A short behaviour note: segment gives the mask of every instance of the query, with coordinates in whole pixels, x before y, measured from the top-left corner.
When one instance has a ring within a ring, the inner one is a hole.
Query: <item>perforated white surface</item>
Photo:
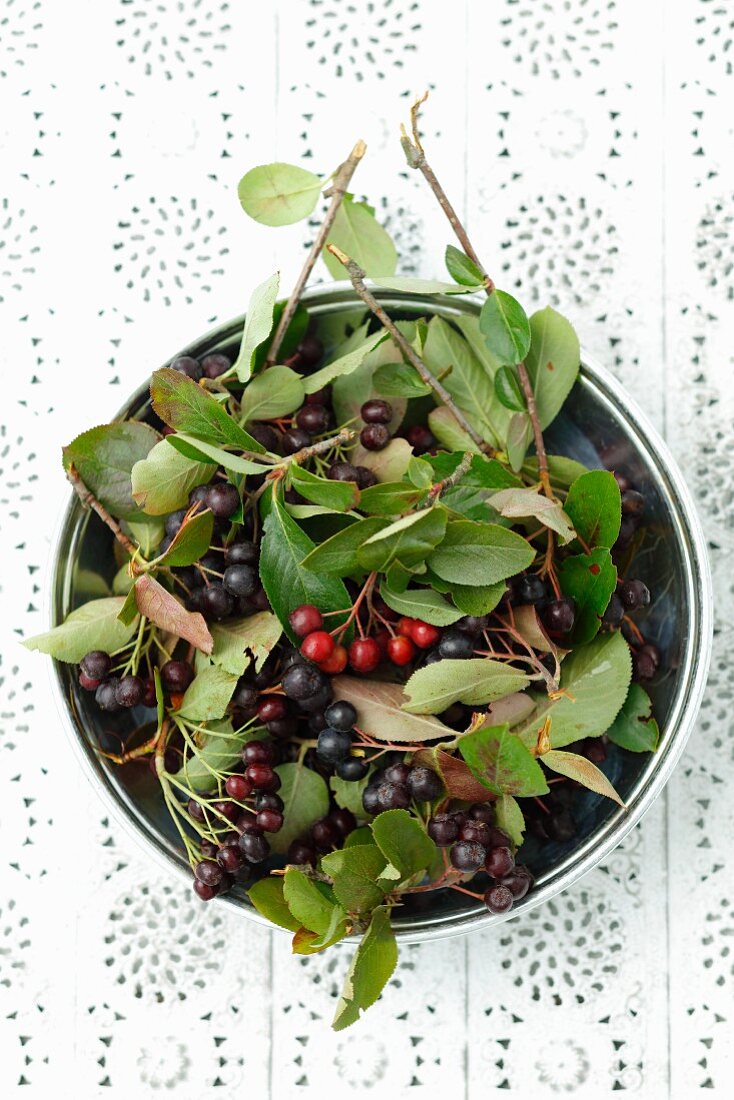
[[[0,530],[2,534],[0,718],[0,1095],[49,1098],[256,1096],[484,1098],[504,1090],[525,1100],[575,1093],[594,1100],[624,1089],[652,1099],[688,1100],[702,1088],[729,1095],[732,1075],[733,699],[734,401],[731,336],[734,331],[734,8],[729,0],[452,0],[296,0],[254,4],[204,0],[0,0],[0,353],[4,378],[0,414]],[[407,949],[383,1000],[358,1027],[335,1038],[327,1028],[348,952],[294,961],[283,939],[214,906],[205,908],[121,834],[79,772],[56,717],[43,659],[18,647],[19,637],[42,630],[49,536],[66,492],[59,464],[59,446],[91,422],[106,420],[147,373],[210,324],[242,311],[252,286],[279,266],[288,287],[311,232],[305,225],[270,232],[249,222],[237,207],[236,180],[253,163],[284,158],[330,172],[361,135],[370,151],[353,185],[372,199],[398,239],[404,271],[440,276],[448,232],[418,174],[406,172],[396,137],[413,92],[433,89],[425,117],[431,159],[461,211],[490,272],[531,303],[550,301],[572,315],[588,350],[613,369],[664,432],[695,490],[712,548],[718,622],[711,684],[697,730],[666,795],[607,864],[554,903],[482,936]]]

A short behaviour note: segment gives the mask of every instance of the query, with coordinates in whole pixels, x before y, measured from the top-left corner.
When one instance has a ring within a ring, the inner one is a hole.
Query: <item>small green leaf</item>
[[[269,837],[272,850],[281,854],[286,853],[291,842],[308,831],[315,821],[326,816],[329,810],[329,793],[325,780],[316,772],[300,763],[285,763],[275,769],[281,780],[281,787],[278,793],[284,803],[284,824],[280,831]],[[311,928],[319,933],[318,928]]]
[[[348,835],[344,841],[343,847],[348,848],[353,846],[372,843],[372,835],[369,826],[364,825],[354,830]]]
[[[164,368],[153,373],[151,384],[151,400],[155,411],[166,424],[177,431],[183,432],[219,447],[228,447],[259,454],[265,453],[265,448],[245,431],[229,414],[222,404],[190,378],[171,368]]]
[[[429,588],[409,589],[402,593],[394,592],[384,581],[380,588],[380,595],[390,608],[402,615],[419,619],[437,626],[447,626],[462,617],[462,612],[453,607],[435,591]]]
[[[460,427],[453,414],[447,407],[443,406],[431,410],[428,416],[428,425],[435,438],[449,451],[459,451],[463,453],[468,450],[480,454],[480,449],[468,434]]]
[[[540,759],[548,768],[581,784],[596,793],[609,798],[623,806],[624,804],[613,786],[601,770],[587,758],[573,753],[553,750],[542,755]]]
[[[238,197],[243,208],[250,217],[261,224],[273,227],[289,225],[307,218],[316,207],[324,182],[313,173],[298,166],[277,162],[271,164],[256,166],[242,177],[238,185]]]
[[[408,568],[425,561],[426,557],[441,541],[446,530],[447,512],[442,506],[434,506],[397,520],[368,538],[357,552],[358,562],[367,570],[385,572],[395,561]]]
[[[490,613],[499,603],[507,590],[507,585],[503,580],[492,585],[486,586],[472,586],[452,584],[450,589],[452,597],[457,608],[465,615],[482,616]]]
[[[437,747],[430,747],[418,750],[411,759],[414,764],[428,767],[439,775],[444,784],[447,796],[471,802],[488,801],[494,797],[488,789],[476,779],[466,763],[460,758]]]
[[[341,611],[352,604],[341,578],[323,575],[325,571],[321,567],[317,573],[303,567],[304,562],[314,549],[314,543],[287,513],[280,502],[274,497],[270,511],[265,521],[260,560],[260,577],[269,601],[289,637],[295,641],[288,619],[291,612],[301,604],[315,604],[322,612]],[[339,616],[329,621],[335,626],[340,622]]]
[[[292,949],[294,954],[310,955],[319,952],[343,939],[348,930],[346,913],[338,905],[332,910],[331,919],[328,927],[320,936],[301,927],[293,938]]]
[[[592,470],[581,475],[571,484],[565,504],[565,510],[573,523],[579,537],[587,548],[603,547],[611,549],[619,534],[621,519],[621,496],[618,484],[611,472],[600,470]]]
[[[427,295],[460,295],[474,292],[481,289],[481,285],[460,286],[450,282],[430,279],[425,279],[409,276],[376,277],[375,282],[381,287],[401,293]]]
[[[506,292],[496,289],[485,299],[480,316],[480,328],[490,351],[504,366],[513,366],[526,358],[531,342],[531,328],[525,312],[519,302]]]
[[[404,686],[410,702],[404,704],[404,709],[415,714],[440,714],[456,701],[471,705],[480,705],[524,689],[529,683],[528,677],[521,671],[503,662],[487,658],[472,658],[465,660],[445,659],[423,667],[415,671]]]
[[[617,572],[608,549],[596,548],[589,555],[581,554],[567,558],[562,562],[558,571],[558,577],[564,596],[572,597],[576,603],[576,616],[571,638],[574,645],[584,645],[597,635],[601,624],[601,618],[616,587]]]
[[[227,472],[236,475],[247,475],[264,473],[272,469],[272,465],[255,462],[200,440],[185,433],[179,433],[167,435],[166,442],[186,458],[198,463],[211,463],[222,466]],[[213,465],[208,468],[213,471]]]
[[[545,428],[551,423],[562,407],[578,376],[580,364],[580,353],[578,337],[569,321],[549,306],[531,315],[530,322],[531,344],[525,360],[527,369],[532,384],[541,427]]]
[[[202,722],[223,717],[237,684],[238,677],[217,666],[211,666],[200,671],[186,691],[179,710],[180,716],[195,722]]]
[[[438,576],[448,581],[462,584],[487,586],[517,574],[531,565],[535,558],[535,551],[526,540],[514,532],[495,524],[476,523],[466,520],[448,522],[445,536],[440,545],[427,556],[427,564]]]
[[[349,810],[358,818],[366,818],[362,802],[362,797],[370,778],[369,772],[363,779],[354,781],[343,780],[337,775],[330,776],[329,784],[334,796],[334,800],[338,806]]]
[[[370,469],[380,483],[387,483],[400,481],[404,476],[412,457],[412,448],[406,439],[400,438],[392,438],[386,447],[379,451],[370,451],[364,448],[359,444],[351,454],[351,461],[357,465],[365,466]]]
[[[368,355],[377,347],[385,341],[387,334],[383,331],[379,331],[369,336],[355,348],[348,351],[322,368],[303,379],[304,390],[306,394],[315,393],[338,378],[349,376],[360,367]]]
[[[421,458],[416,457],[412,457],[408,464],[406,475],[411,484],[420,489],[425,489],[430,488],[433,482],[433,469],[429,462]]]
[[[213,640],[203,616],[197,612],[190,612],[150,574],[144,574],[137,578],[134,589],[135,597],[139,611],[158,627],[188,641],[198,649],[207,654],[211,653],[213,646]]]
[[[437,854],[436,845],[427,835],[420,823],[406,809],[394,809],[378,814],[371,823],[372,832],[376,843],[389,864],[399,872],[399,881],[403,882],[430,867]]]
[[[362,490],[359,506],[361,510],[369,515],[390,516],[400,515],[412,509],[426,497],[426,492],[404,482],[384,482]]]
[[[312,572],[346,576],[360,569],[357,557],[357,551],[368,537],[389,525],[389,520],[381,517],[374,517],[369,519],[361,519],[333,535],[311,551],[302,561],[303,568]]]
[[[445,251],[445,264],[450,275],[458,284],[474,289],[482,286],[484,281],[482,273],[475,263],[462,251],[449,243]]]
[[[124,521],[121,525],[123,529],[139,546],[142,554],[145,558],[150,558],[165,536],[165,528],[164,523],[160,518],[141,515],[139,519]]]
[[[132,495],[139,506],[147,513],[153,515],[164,515],[187,505],[190,492],[195,487],[210,481],[216,470],[216,464],[193,461],[181,454],[171,446],[167,438],[154,446],[146,458],[136,463],[131,472]]]
[[[531,797],[548,793],[548,787],[543,771],[530,751],[517,736],[509,731],[508,724],[486,727],[465,735],[459,740],[459,750],[477,779],[496,795],[508,794],[518,797]]]
[[[576,535],[567,514],[558,502],[550,499],[543,493],[531,488],[510,488],[489,496],[488,502],[502,517],[513,519],[534,519],[558,534],[560,544],[565,545]]]
[[[580,476],[589,471],[581,462],[562,456],[547,454],[549,470],[552,486],[568,490],[573,482]],[[529,456],[522,465],[523,472],[538,480],[538,461],[536,456]]]
[[[435,376],[442,376],[443,385],[453,398],[455,403],[475,429],[482,437],[493,443],[498,442],[490,418],[494,395],[493,382],[463,336],[439,316],[434,316],[429,323],[427,337],[422,357],[426,365]]]
[[[302,926],[318,934],[323,934],[329,929],[336,902],[315,882],[300,870],[293,866],[288,866],[284,878],[284,898],[292,914]]]
[[[497,514],[494,508],[488,503],[495,492],[508,488],[521,488],[521,482],[498,461],[478,455],[473,458],[470,467],[457,484],[442,493],[441,500],[446,507],[468,519],[491,522],[496,520]],[[440,452],[435,455],[429,455],[423,460],[433,468],[435,482],[448,478],[460,463],[463,455],[456,452],[449,454]]]
[[[289,366],[275,365],[251,380],[246,387],[240,402],[242,423],[256,420],[264,421],[289,415],[304,402],[304,386],[300,377]]]
[[[353,958],[351,966],[346,978],[332,1026],[335,1031],[340,1031],[359,1020],[361,1010],[365,1010],[377,1000],[394,971],[397,961],[398,949],[390,921],[390,916],[388,907],[379,906],[373,913],[370,924]]]
[[[139,614],[138,610],[136,594],[133,578],[129,576],[130,584],[124,602],[118,614],[118,618],[121,623],[127,626],[133,623]],[[127,565],[124,569],[129,573]]]
[[[400,397],[411,398],[427,396],[433,391],[423,382],[413,366],[403,362],[383,364],[373,374],[373,382],[376,390],[385,397]]]
[[[62,450],[64,467],[67,471],[73,465],[85,485],[102,504],[117,518],[128,518],[139,516],[141,510],[132,495],[131,472],[136,463],[143,460],[160,440],[159,434],[146,423],[130,420],[92,428],[78,436]]]
[[[659,725],[652,716],[652,705],[649,695],[639,684],[632,683],[623,707],[608,730],[607,735],[612,742],[629,751],[636,752],[651,752],[656,750],[659,738]]]
[[[70,613],[62,624],[45,633],[24,640],[23,644],[27,649],[41,652],[63,662],[78,663],[89,651],[96,650],[112,653],[124,646],[133,634],[137,615],[127,624],[120,621],[118,617],[125,601],[122,595],[89,601]]]
[[[511,794],[502,794],[494,804],[496,826],[507,834],[515,847],[519,847],[523,841],[525,826],[524,816],[516,799]]]
[[[359,264],[368,277],[389,276],[395,272],[397,265],[397,252],[391,237],[375,218],[371,209],[367,204],[353,201],[350,196],[345,196],[330,230],[327,243],[335,245]],[[333,278],[340,280],[345,277],[345,268],[332,254],[325,250],[322,254],[325,265]]]
[[[291,486],[309,501],[335,511],[346,512],[356,507],[360,502],[360,492],[355,482],[340,482],[321,477],[296,464],[292,464],[289,469],[289,478]]]
[[[212,513],[208,509],[195,515],[188,516],[181,525],[169,547],[163,555],[156,559],[156,566],[175,567],[183,567],[194,563],[205,554],[211,544],[214,518]]]
[[[505,440],[505,447],[510,465],[513,471],[518,472],[523,466],[527,449],[533,437],[532,427],[529,415],[523,412],[513,413],[510,420]]]
[[[233,369],[240,381],[247,382],[252,374],[257,362],[257,352],[273,332],[276,302],[280,278],[279,273],[275,273],[254,289],[249,301],[239,351]]]
[[[276,615],[271,612],[263,611],[247,617],[212,623],[211,630],[214,641],[214,646],[211,656],[212,661],[233,675],[240,676],[251,663],[255,671],[259,671],[267,657],[280,639],[282,632],[282,627]]]
[[[332,682],[335,697],[352,703],[358,711],[360,729],[376,740],[397,743],[407,743],[453,737],[455,733],[436,718],[428,715],[408,713],[402,708],[407,699],[400,684],[341,675],[334,678]]]
[[[254,907],[262,916],[279,926],[294,932],[301,928],[301,922],[292,916],[284,896],[284,881],[282,877],[271,875],[260,880],[251,886],[247,892]]]
[[[504,366],[498,369],[494,379],[495,393],[499,401],[505,408],[517,412],[527,412],[527,403],[519,381],[515,367],[509,366]]]
[[[382,901],[386,892],[376,881],[385,867],[386,859],[378,847],[373,844],[351,846],[346,849],[339,849],[321,858],[321,869],[332,878],[335,897],[347,912],[362,913],[368,912]]]

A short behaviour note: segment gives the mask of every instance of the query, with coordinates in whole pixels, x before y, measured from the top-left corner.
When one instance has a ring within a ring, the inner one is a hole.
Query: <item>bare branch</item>
[[[85,484],[75,467],[71,465],[66,472],[68,479],[83,505],[94,510],[111,531],[132,559],[140,553],[139,548],[122,530],[117,522],[97,499]]]

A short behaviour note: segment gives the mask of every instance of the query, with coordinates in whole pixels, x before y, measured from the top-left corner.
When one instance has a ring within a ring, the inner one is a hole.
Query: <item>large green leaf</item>
[[[334,678],[332,682],[335,697],[352,703],[357,710],[359,728],[376,740],[395,743],[408,743],[451,738],[454,732],[433,716],[409,713],[403,709],[406,697],[400,684],[342,675]]]
[[[394,809],[378,814],[371,823],[372,832],[376,843],[390,866],[391,872],[383,874],[386,879],[393,878],[396,882],[403,882],[415,875],[428,869],[436,858],[437,850],[435,845],[416,818],[403,809]],[[397,873],[392,875],[392,868]]]
[[[221,718],[224,716],[238,680],[238,676],[227,672],[224,668],[212,665],[201,670],[185,692],[179,711],[181,716],[191,721],[198,722]]]
[[[62,624],[45,633],[24,640],[23,644],[27,649],[41,652],[63,662],[78,663],[89,651],[96,650],[112,653],[124,646],[131,637],[137,625],[137,615],[127,624],[121,622],[118,617],[125,601],[123,596],[114,596],[90,601],[70,613]]]
[[[394,592],[384,581],[380,588],[380,595],[386,604],[401,615],[419,619],[437,626],[447,626],[462,617],[462,612],[449,604],[439,593],[429,588],[408,589],[402,593]]]
[[[372,209],[365,203],[353,201],[350,196],[345,196],[330,230],[327,243],[335,245],[360,265],[368,277],[389,276],[395,272],[397,264],[397,253],[391,237],[375,218]],[[345,277],[345,268],[332,254],[325,250],[323,254],[324,263],[333,278],[340,280]]]
[[[299,492],[301,496],[318,505],[337,511],[344,512],[349,511],[360,503],[360,493],[356,483],[336,481],[316,475],[309,470],[293,463],[289,470],[289,478],[291,486]]]
[[[605,775],[598,767],[585,757],[577,754],[555,750],[551,750],[540,757],[544,765],[554,771],[586,787],[595,793],[608,797],[622,806],[622,800],[611,783]]]
[[[652,703],[648,694],[639,684],[632,683],[623,706],[607,733],[610,740],[624,749],[634,752],[652,752],[657,748],[659,737],[659,729],[658,724],[652,715]]]
[[[222,404],[189,377],[171,368],[164,368],[153,373],[151,384],[151,401],[156,412],[165,423],[174,429],[191,435],[216,446],[236,448],[254,453],[265,453],[265,448],[248,434],[229,414]]]
[[[448,522],[445,536],[440,545],[427,556],[427,564],[438,576],[448,581],[462,584],[487,586],[517,574],[531,565],[535,558],[535,551],[526,540],[514,532],[495,524],[476,523],[468,520]]]
[[[465,735],[459,740],[459,750],[477,779],[496,795],[507,794],[517,797],[530,797],[548,793],[548,787],[543,771],[532,754],[519,738],[505,725],[486,727]]]
[[[357,551],[358,561],[365,569],[384,572],[396,561],[407,568],[423,563],[428,555],[441,541],[446,530],[447,512],[442,506],[434,506],[399,519],[369,537]]]
[[[307,832],[311,825],[329,812],[329,793],[325,780],[316,772],[300,763],[286,763],[277,767],[276,771],[281,780],[281,787],[278,792],[284,803],[284,823],[280,831],[269,837],[272,850],[281,854],[286,853],[291,842]],[[313,931],[320,931],[314,927]]]
[[[262,224],[275,227],[292,224],[309,216],[314,210],[324,184],[318,176],[300,167],[281,162],[271,164],[255,166],[242,177],[238,186],[238,197],[243,208],[250,217]]]
[[[284,878],[284,898],[291,912],[303,927],[320,934],[325,933],[330,926],[336,903],[327,891],[296,867],[292,866],[287,868]]]
[[[295,932],[302,926],[300,921],[291,914],[284,896],[284,877],[271,875],[261,879],[250,887],[247,893],[254,907],[260,914],[273,923],[288,930]]]
[[[616,587],[617,572],[608,549],[596,548],[589,555],[581,554],[564,559],[558,571],[558,577],[563,594],[574,599],[576,603],[576,616],[571,638],[574,645],[583,645],[595,637],[601,627],[601,618]]]
[[[434,316],[429,323],[427,339],[423,351],[423,360],[434,376],[442,376],[443,384],[465,416],[482,437],[496,444],[498,440],[485,412],[491,406],[493,398],[493,382],[462,335],[439,316]],[[445,373],[450,366],[450,373]]]
[[[348,912],[361,914],[370,911],[383,900],[386,890],[377,884],[377,880],[385,868],[386,858],[377,846],[373,844],[351,846],[346,849],[339,849],[321,858],[321,867],[332,879],[335,897]]]
[[[117,518],[133,518],[140,515],[140,509],[132,494],[131,473],[134,465],[145,458],[160,439],[159,434],[147,424],[132,420],[95,427],[81,434],[62,450],[64,468],[68,470],[72,464],[88,489]]]
[[[181,454],[171,446],[167,439],[162,439],[141,462],[136,462],[132,469],[132,497],[146,513],[153,516],[163,516],[188,504],[191,490],[212,480],[217,464],[206,462],[195,462]]]
[[[156,561],[157,566],[174,567],[186,566],[198,561],[201,556],[206,553],[211,544],[214,518],[212,512],[208,510],[194,515],[189,515],[181,525],[169,547]]]
[[[251,380],[245,389],[240,402],[241,416],[243,422],[274,419],[288,415],[300,407],[304,399],[304,387],[300,377],[288,366],[274,365]]]
[[[347,975],[332,1025],[334,1030],[339,1031],[358,1021],[361,1013],[376,1001],[394,971],[397,961],[398,949],[390,921],[390,913],[387,907],[381,906],[374,910],[370,924],[354,956]]]
[[[565,504],[565,508],[586,548],[604,547],[609,548],[613,547],[619,534],[621,519],[621,496],[618,484],[612,473],[601,470],[593,470],[582,474],[574,480],[570,487]]]
[[[254,289],[249,301],[239,351],[233,369],[240,381],[247,382],[255,368],[258,348],[267,340],[273,330],[275,310],[280,278],[279,273],[275,273]]]
[[[357,346],[352,348],[317,371],[307,376],[303,381],[304,391],[308,394],[315,393],[336,379],[348,376],[360,367],[368,355],[376,348],[386,340],[386,333],[381,330],[367,337]]]
[[[538,414],[543,429],[553,421],[563,405],[577,378],[580,365],[580,351],[578,337],[567,319],[548,306],[532,315],[530,319],[531,343],[525,361],[533,387]]]
[[[316,573],[335,574],[339,576],[346,576],[360,568],[357,553],[362,545],[370,536],[389,526],[389,520],[382,517],[373,517],[368,519],[362,519],[338,532],[310,551],[302,563],[304,569]]]
[[[362,491],[360,499],[360,510],[370,515],[391,516],[400,515],[414,508],[426,495],[426,490],[417,488],[402,481],[396,482],[385,482],[369,487]]]
[[[520,670],[500,661],[486,658],[472,658],[465,660],[448,659],[437,661],[414,672],[404,687],[409,700],[403,708],[411,713],[424,714],[440,714],[455,702],[459,701],[469,705],[480,705],[524,689],[529,683],[528,677]]]

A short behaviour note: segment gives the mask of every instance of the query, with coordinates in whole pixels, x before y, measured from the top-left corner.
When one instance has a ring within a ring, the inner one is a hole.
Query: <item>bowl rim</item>
[[[696,721],[706,685],[713,641],[713,590],[705,536],[693,499],[674,456],[648,417],[614,377],[596,358],[582,351],[579,380],[593,388],[595,398],[628,424],[639,452],[654,475],[675,529],[677,544],[683,548],[689,613],[685,656],[677,672],[679,688],[656,753],[630,790],[626,809],[619,808],[585,838],[581,845],[557,864],[548,876],[507,914],[492,915],[480,903],[456,914],[426,914],[392,922],[396,937],[404,943],[417,943],[457,936],[520,916],[576,883],[609,855],[639,822],[665,786],[681,756]],[[63,664],[54,659],[46,666],[61,721],[86,777],[114,818],[147,854],[188,882],[190,869],[161,841],[160,834],[149,824],[131,814],[108,770],[75,726],[60,677]],[[440,304],[442,315],[475,313],[482,299],[476,295],[426,295],[391,290],[372,283],[373,292],[380,300],[406,308],[414,306],[428,313]],[[62,571],[59,550],[78,503],[73,491],[61,505],[49,547],[51,583],[45,589],[44,621],[54,626]],[[348,281],[308,288],[300,300],[316,314],[329,311],[336,302],[360,307],[360,302]],[[197,348],[211,348],[242,328],[244,314],[215,326],[175,354],[194,354]],[[213,900],[237,909],[248,919],[271,929],[286,932],[229,894]],[[112,419],[121,419],[147,393],[147,380],[133,393]],[[350,936],[341,942],[356,943],[359,937]]]

